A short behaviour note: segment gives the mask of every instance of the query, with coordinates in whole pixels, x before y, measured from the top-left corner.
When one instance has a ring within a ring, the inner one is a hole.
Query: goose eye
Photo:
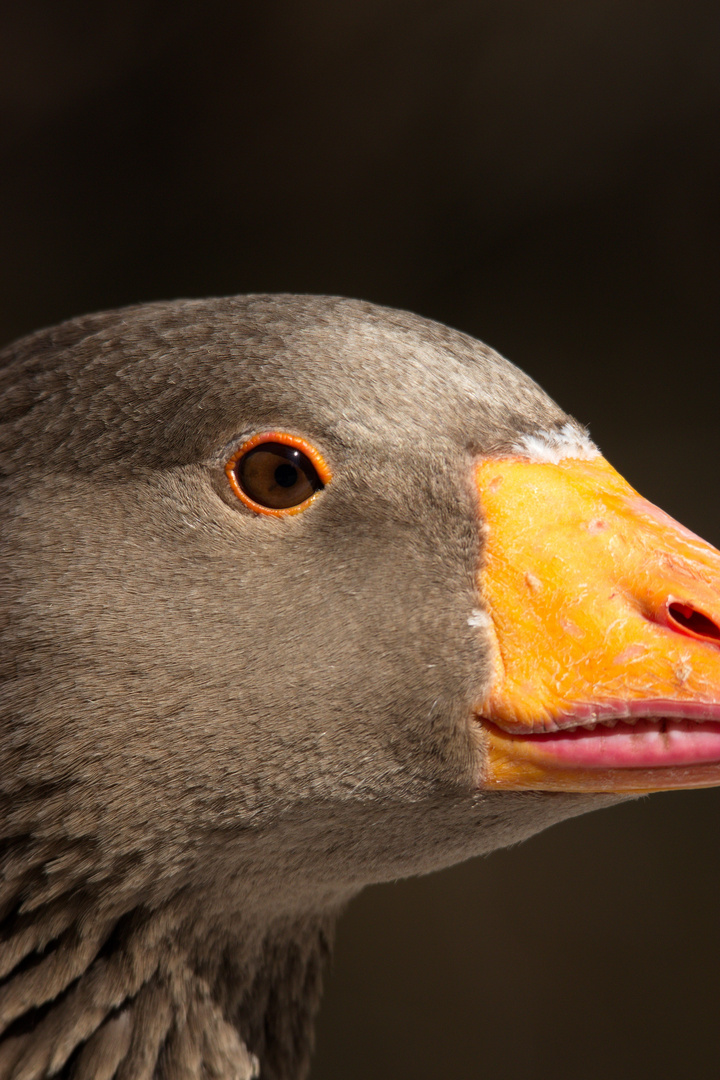
[[[330,478],[329,471],[321,456],[302,439],[277,433],[256,437],[246,442],[227,464],[226,471],[234,491],[246,505],[258,512],[279,515],[296,512],[305,506]]]

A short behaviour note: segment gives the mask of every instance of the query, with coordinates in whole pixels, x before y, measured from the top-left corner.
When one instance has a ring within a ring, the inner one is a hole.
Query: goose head
[[[408,314],[332,297],[259,296],[154,304],[82,318],[22,340],[2,355],[0,449],[3,490],[2,882],[0,888],[0,1077],[142,1077],[301,1077],[307,1069],[322,969],[338,910],[366,884],[429,871],[521,839],[555,822],[641,791],[720,783],[720,555],[638,496],[603,460],[585,432],[519,370],[473,338]]]

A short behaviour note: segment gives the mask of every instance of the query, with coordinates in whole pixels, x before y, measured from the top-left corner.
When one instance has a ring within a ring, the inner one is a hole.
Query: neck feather
[[[39,1080],[50,1076],[64,1080],[186,1080],[203,1075],[222,1080],[281,1080],[306,1076],[312,1046],[314,1017],[320,1000],[323,967],[330,951],[334,921],[331,915],[285,918],[265,926],[238,918],[231,932],[199,923],[182,895],[151,912],[141,906],[100,915],[88,896],[76,893],[37,906],[19,897],[6,911],[0,930],[0,1077],[16,1080]]]

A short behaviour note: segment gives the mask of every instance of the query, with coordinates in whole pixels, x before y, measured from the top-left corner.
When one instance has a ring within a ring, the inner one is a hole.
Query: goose
[[[20,340],[2,353],[0,451],[3,496],[0,961],[0,1077],[15,1080],[192,1080],[291,1080],[307,1075],[322,978],[338,914],[369,883],[422,874],[526,838],[560,820],[648,791],[720,784],[720,553],[640,497],[601,456],[586,432],[521,371],[477,340],[424,318],[358,301],[314,296],[260,295],[154,303],[79,318]]]

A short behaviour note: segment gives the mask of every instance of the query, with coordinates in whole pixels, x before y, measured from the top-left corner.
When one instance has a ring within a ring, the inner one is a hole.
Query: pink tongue
[[[658,766],[677,766],[716,762],[720,762],[720,722],[706,722],[701,724],[688,720],[661,720],[657,722],[640,720],[634,726],[620,722],[613,728],[598,725],[593,731],[577,728],[570,731],[532,735],[532,742],[556,764],[590,768],[650,768]]]

